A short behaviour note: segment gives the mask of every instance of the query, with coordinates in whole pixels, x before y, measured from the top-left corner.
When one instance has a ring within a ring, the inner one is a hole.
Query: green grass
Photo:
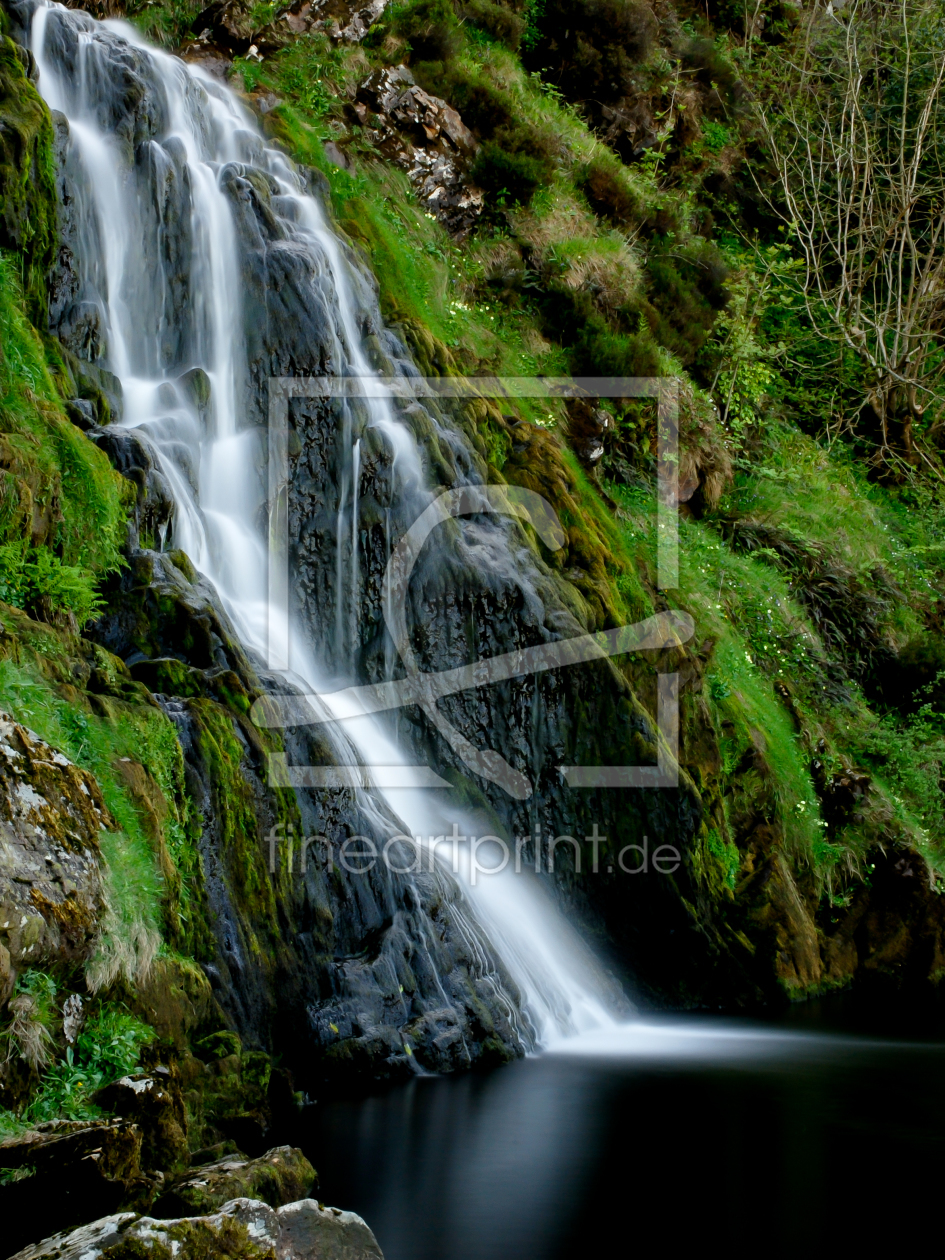
[[[20,607],[35,607],[44,596],[54,608],[70,611],[81,624],[94,610],[96,581],[119,566],[130,485],[113,470],[107,458],[65,416],[39,336],[28,320],[14,258],[0,253],[0,531],[0,597]]]

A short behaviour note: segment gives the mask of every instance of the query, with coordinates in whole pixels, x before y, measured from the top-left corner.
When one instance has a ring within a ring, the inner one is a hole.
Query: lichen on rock
[[[16,972],[27,966],[78,965],[88,961],[94,949],[105,913],[100,832],[114,825],[95,779],[26,728],[0,712],[0,1003],[9,995]]]
[[[214,1214],[171,1220],[128,1214],[112,1215],[76,1230],[55,1236],[20,1251],[9,1260],[172,1260],[282,1260],[384,1260],[372,1231],[357,1214],[324,1207],[309,1198],[273,1210],[267,1203],[239,1197],[227,1203]]]
[[[241,1197],[261,1199],[275,1209],[308,1196],[316,1184],[316,1172],[301,1151],[282,1145],[253,1160],[237,1157],[229,1157],[194,1168],[170,1187],[155,1206],[155,1213],[160,1216],[200,1215],[215,1211],[234,1198]]]

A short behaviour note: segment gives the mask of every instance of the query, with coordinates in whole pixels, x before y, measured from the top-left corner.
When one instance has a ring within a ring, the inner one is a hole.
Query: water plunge
[[[121,382],[124,426],[148,442],[169,488],[175,510],[154,545],[181,548],[210,581],[251,659],[264,668],[270,634],[287,635],[269,598],[263,425],[267,377],[323,373],[357,377],[372,373],[365,333],[386,370],[416,373],[395,339],[383,332],[373,286],[352,262],[301,174],[284,155],[264,142],[252,117],[229,90],[199,70],[147,46],[131,27],[42,3],[32,10],[30,40],[45,101],[69,121],[64,169],[72,196],[70,246],[77,261],[69,317]],[[383,398],[334,402],[320,420],[325,440],[338,454],[326,463],[334,479],[333,557],[323,553],[318,572],[295,573],[292,583],[333,594],[333,607],[314,628],[303,624],[296,602],[286,681],[312,692],[358,680],[364,566],[359,543],[360,483],[370,460],[390,481],[385,520],[389,555],[392,529],[414,520],[432,498],[421,452],[411,426]],[[467,856],[457,872],[466,896],[454,904],[454,921],[525,1048],[581,1031],[614,1026],[611,988],[589,951],[534,878],[510,872],[471,882]],[[329,731],[338,764],[398,766],[397,787],[355,789],[360,808],[380,829],[425,838],[483,828],[447,794],[422,790],[392,729],[367,716]],[[464,546],[485,548],[505,566],[514,567],[515,537],[504,523],[458,526]],[[261,287],[271,308],[285,289],[285,321],[303,320],[289,351],[255,315]],[[430,419],[461,480],[477,482],[461,435]],[[263,200],[274,244],[257,248],[247,205]],[[320,346],[316,366],[305,360],[305,339]],[[388,672],[395,660],[388,641],[382,649]],[[448,567],[450,536],[437,540]]]

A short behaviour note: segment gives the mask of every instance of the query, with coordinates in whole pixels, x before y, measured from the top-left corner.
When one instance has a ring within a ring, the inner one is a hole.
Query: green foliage
[[[168,791],[170,801],[182,800],[180,754],[171,724],[158,709],[115,705],[110,718],[98,717],[72,701],[63,700],[39,673],[7,660],[0,660],[0,706],[95,777],[119,830],[101,832],[102,851],[107,863],[107,915],[104,938],[88,972],[91,982],[101,987],[121,975],[133,981],[151,962],[160,945],[163,889],[152,850],[134,800],[117,775],[115,764],[124,756],[141,762]]]
[[[64,415],[38,335],[27,319],[22,291],[11,255],[0,255],[0,514],[0,582],[7,593],[2,597],[17,606],[37,608],[42,600],[84,622],[96,607],[95,582],[119,566],[129,485],[112,469],[106,457]]]
[[[34,1125],[54,1120],[89,1120],[103,1114],[92,1100],[96,1091],[137,1069],[142,1050],[155,1036],[154,1031],[115,1002],[101,1002],[93,1007],[72,1045],[64,1044],[54,1004],[59,991],[54,979],[40,972],[27,972],[16,991],[43,994],[47,1026],[56,1028],[62,1051],[43,1073],[29,1101],[21,1112],[0,1111],[0,1135],[10,1135]]]
[[[27,1111],[27,1118],[33,1123],[59,1118],[84,1119],[100,1113],[91,1101],[92,1095],[100,1088],[135,1070],[139,1062],[142,1048],[156,1036],[152,1029],[114,1003],[103,1003],[86,1021],[73,1046],[67,1047],[63,1058],[49,1069]]]
[[[541,10],[530,10],[528,27],[529,37],[523,55],[527,69],[543,71],[573,101],[610,102],[625,94],[631,84],[634,66],[648,56],[657,32],[656,21],[649,6],[629,0],[543,0]]]
[[[740,865],[740,857],[737,847],[730,838],[723,838],[717,830],[711,828],[706,837],[706,846],[709,852],[717,861],[721,869],[723,884],[734,892]]]
[[[48,113],[27,73],[26,55],[0,29],[0,195],[0,248],[18,251],[19,277],[25,291],[30,316],[41,326],[47,309],[46,274],[52,262],[55,243],[55,176],[53,162],[53,133]]]
[[[495,142],[487,141],[480,149],[470,171],[471,178],[493,198],[498,206],[527,204],[537,190],[548,177],[548,167],[539,158],[527,153],[511,153]]]
[[[158,44],[170,48],[176,48],[191,35],[200,35],[200,30],[193,30],[195,21],[206,7],[201,0],[160,0],[160,4],[152,0],[133,0],[125,6],[125,14],[143,34]]]
[[[541,30],[545,14],[546,0],[526,0],[524,11],[525,26],[521,38],[521,48],[527,52],[532,52],[540,43],[542,36]]]
[[[66,565],[46,547],[28,548],[22,543],[8,543],[0,546],[0,599],[12,605],[41,615],[45,607],[63,610],[73,615],[78,625],[85,624],[102,606],[93,575],[81,566]]]
[[[733,136],[731,130],[722,123],[712,120],[707,120],[702,127],[702,132],[706,145],[711,152],[718,153],[732,142]]]
[[[632,174],[611,153],[603,153],[595,156],[578,175],[578,182],[595,213],[618,225],[629,227],[638,224],[645,219],[647,211],[646,190],[639,187]]]
[[[385,16],[386,22],[395,33],[408,41],[412,60],[418,62],[439,61],[448,60],[458,52],[461,46],[459,26],[451,0],[406,0],[406,3],[391,6]]]
[[[494,3],[490,0],[462,0],[460,11],[463,17],[515,52],[519,51],[526,28],[526,19],[505,5]]]
[[[900,824],[939,869],[945,864],[941,843],[945,832],[945,717],[940,706],[926,704],[912,717],[904,721],[895,713],[887,713],[855,733],[851,745],[860,764],[869,770],[885,791]]]

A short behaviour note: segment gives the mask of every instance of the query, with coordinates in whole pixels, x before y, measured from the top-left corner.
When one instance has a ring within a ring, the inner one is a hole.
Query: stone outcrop
[[[145,1172],[141,1162],[144,1133],[141,1127],[121,1118],[78,1122],[50,1121],[0,1144],[0,1168],[19,1170],[19,1177],[0,1187],[3,1251],[22,1246],[39,1234],[71,1228],[79,1222],[113,1213],[123,1208],[148,1209],[164,1183],[161,1171]]]
[[[99,832],[114,825],[95,779],[19,723],[0,712],[0,1004],[10,996],[16,973],[25,967],[85,963],[93,952],[105,910]]]
[[[188,1147],[187,1134],[187,1117],[176,1071],[161,1064],[152,1072],[125,1076],[96,1093],[95,1102],[105,1110],[121,1116],[140,1127],[143,1137],[141,1158],[145,1168],[170,1170],[186,1159]]]
[[[353,114],[385,157],[406,171],[421,201],[457,239],[463,239],[472,229],[483,210],[483,192],[468,181],[469,163],[477,148],[477,142],[456,111],[444,101],[419,87],[408,69],[402,65],[373,73],[358,88],[352,107]]]
[[[45,1231],[66,1229],[82,1221],[124,1209],[149,1210],[169,1178],[186,1165],[188,1156],[188,1123],[178,1069],[172,1060],[170,1066],[158,1064],[149,1071],[126,1076],[98,1091],[92,1100],[105,1111],[115,1113],[109,1118],[79,1121],[60,1120],[43,1123],[0,1143],[0,1169],[19,1170],[19,1177],[0,1187],[0,1219],[4,1220],[3,1242],[18,1247],[37,1235],[31,1224],[37,1210],[42,1210]]]
[[[388,0],[296,0],[286,9],[259,25],[259,6],[244,0],[215,0],[197,15],[192,24],[195,37],[184,44],[180,51],[183,58],[225,81],[235,55],[258,60],[309,32],[323,32],[333,40],[350,44],[359,43],[386,9]]]
[[[296,35],[309,30],[323,30],[331,37],[340,42],[359,43],[387,8],[388,0],[370,0],[366,3],[360,3],[356,0],[298,0],[281,19],[285,26]]]
[[[154,1207],[155,1214],[162,1217],[174,1217],[206,1214],[221,1209],[224,1204],[236,1198],[260,1199],[274,1208],[309,1197],[317,1182],[315,1170],[301,1151],[285,1145],[269,1151],[261,1157],[251,1160],[238,1156],[232,1156],[200,1166],[172,1185]]]
[[[132,1213],[114,1214],[70,1232],[50,1237],[15,1254],[10,1260],[152,1260],[206,1260],[213,1255],[235,1260],[384,1260],[371,1230],[357,1214],[323,1207],[309,1198],[273,1210],[268,1204],[247,1198],[236,1198],[211,1215],[170,1220],[161,1220]]]

